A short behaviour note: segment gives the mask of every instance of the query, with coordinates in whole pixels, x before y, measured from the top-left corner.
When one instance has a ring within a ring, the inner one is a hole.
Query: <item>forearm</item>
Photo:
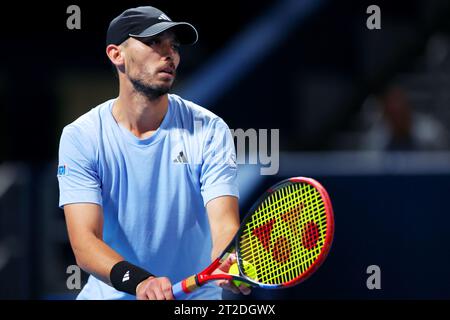
[[[103,241],[103,214],[102,209],[98,204],[85,203],[69,204],[64,207],[65,214],[70,242],[78,265],[84,270],[109,285],[113,286],[116,290],[132,294],[137,294],[136,288],[142,282],[148,279],[152,276],[150,272],[125,260],[122,256]],[[128,281],[122,281],[128,273]],[[163,280],[162,281],[167,284],[167,281]],[[141,293],[141,298],[144,297]]]
[[[212,200],[207,204],[207,208],[211,230],[212,243],[211,258],[213,260],[219,256],[232,240],[239,228],[239,224],[240,222],[239,217],[238,202],[236,197],[230,196],[222,196]]]
[[[217,230],[213,237],[213,241],[211,253],[211,259],[213,260],[217,258],[226,248],[232,240],[239,228],[239,225],[233,225],[229,226],[225,226],[219,230]]]
[[[82,243],[73,245],[73,249],[78,265],[86,272],[93,275],[111,286],[110,273],[113,266],[124,259],[122,256],[115,251],[102,240],[93,235],[86,235],[81,242]]]

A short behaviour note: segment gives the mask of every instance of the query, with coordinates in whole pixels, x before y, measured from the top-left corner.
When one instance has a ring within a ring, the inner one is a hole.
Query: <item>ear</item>
[[[124,58],[124,54],[122,48],[116,45],[111,44],[106,47],[106,53],[108,57],[115,66],[120,69],[120,68],[124,66],[125,61]]]

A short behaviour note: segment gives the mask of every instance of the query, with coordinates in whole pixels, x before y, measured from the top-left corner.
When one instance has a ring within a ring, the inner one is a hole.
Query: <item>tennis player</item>
[[[224,249],[239,228],[237,173],[233,140],[227,126],[223,120],[206,109],[169,92],[175,79],[180,59],[179,46],[197,42],[197,31],[190,23],[174,22],[160,10],[147,6],[126,10],[110,23],[107,33],[106,54],[117,70],[120,88],[118,97],[100,104],[64,128],[60,139],[58,174],[60,193],[59,205],[64,209],[69,237],[78,265],[91,275],[76,299],[173,299],[172,284],[203,269]],[[249,294],[250,289],[242,285],[238,288],[228,281],[220,281],[203,287],[191,295],[191,299],[221,299],[222,287],[237,293]],[[232,261],[228,260],[222,267],[220,272],[226,272]]]

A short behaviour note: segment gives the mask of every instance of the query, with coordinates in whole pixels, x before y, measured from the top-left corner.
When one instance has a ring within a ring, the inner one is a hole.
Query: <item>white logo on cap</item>
[[[162,14],[157,18],[161,20],[166,20],[171,21],[171,20],[167,15],[163,14]]]

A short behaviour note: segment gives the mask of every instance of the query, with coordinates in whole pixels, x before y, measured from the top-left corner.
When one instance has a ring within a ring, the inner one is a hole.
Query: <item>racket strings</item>
[[[287,272],[295,273],[288,281],[305,272],[314,262],[318,255],[319,255],[324,244],[325,232],[320,242],[319,237],[312,244],[311,241],[307,247],[302,239],[307,238],[313,238],[307,232],[309,230],[304,227],[312,224],[317,228],[317,232],[320,233],[318,225],[320,218],[320,212],[325,210],[319,193],[309,185],[308,186],[307,192],[304,195],[302,200],[305,205],[303,209],[305,214],[301,214],[299,223],[302,228],[302,236],[293,238],[295,242],[294,246],[303,250],[296,251],[297,256],[294,256]],[[326,223],[326,215],[323,214],[322,217],[325,218],[325,225]],[[309,208],[310,212],[306,209]]]
[[[314,188],[310,187],[304,198],[306,203],[305,208],[311,208],[311,211],[300,216],[300,226],[302,226],[301,237],[296,237],[292,238],[295,247],[303,249],[297,251],[291,262],[287,271],[292,273],[292,276],[287,280],[289,281],[302,274],[312,265],[317,257],[320,253],[323,247],[326,233],[324,232],[322,237],[320,237],[320,232],[317,221],[320,221],[326,225],[326,215],[319,216],[322,208],[324,212],[324,207],[319,193]],[[321,217],[325,219],[323,221]],[[308,242],[305,241],[306,238]]]
[[[252,275],[246,274],[251,278],[261,283],[268,284],[280,284],[292,281],[307,271],[319,255],[324,245],[327,230],[325,208],[320,193],[311,185],[304,183],[295,183],[282,187],[276,191],[260,205],[247,223],[240,239],[240,248],[242,259],[253,266],[252,270],[256,270]]]
[[[286,247],[286,243],[287,243],[286,239],[282,233],[286,230],[280,229],[273,234],[277,240],[274,246],[274,252],[277,252],[279,250],[286,251],[290,250],[290,247]],[[289,269],[289,264],[285,268],[287,272],[281,275],[282,279],[277,282],[282,282],[289,281],[291,278],[296,276],[296,274],[292,275],[292,269]],[[274,203],[272,201],[271,205],[273,206],[280,203],[280,199],[286,199],[285,189],[280,192],[275,198],[279,200]],[[290,198],[288,202],[284,202],[280,208],[284,211],[289,210],[289,202],[292,202],[292,186],[291,188]],[[271,268],[268,274],[272,273],[278,276],[276,268]],[[277,249],[277,245],[281,245],[279,239],[283,239],[281,246],[282,247]],[[280,260],[274,259],[278,261],[277,262],[281,263],[285,262]],[[295,257],[290,261],[298,261]],[[280,233],[280,237],[278,237],[278,233]],[[286,254],[290,255],[290,252]],[[291,275],[288,275],[290,271]],[[269,280],[274,280],[272,279],[266,279]],[[296,210],[296,208],[293,209]],[[276,256],[273,257],[276,258]],[[270,282],[272,281],[267,281]]]

